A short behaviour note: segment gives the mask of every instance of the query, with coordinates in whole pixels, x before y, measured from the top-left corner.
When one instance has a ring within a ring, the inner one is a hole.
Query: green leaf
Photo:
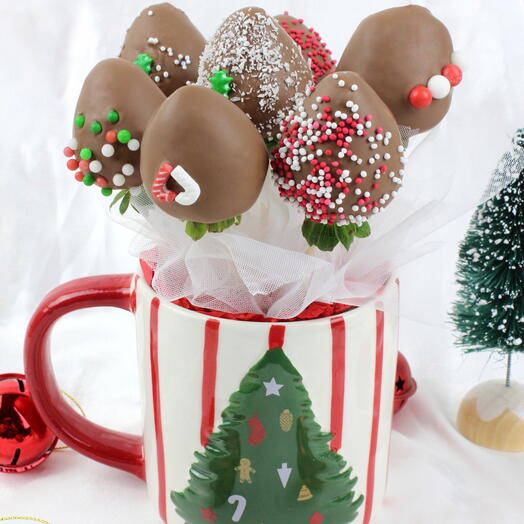
[[[270,154],[272,152],[277,145],[278,147],[279,142],[278,139],[275,138],[271,140],[265,140],[266,148]]]
[[[186,227],[185,231],[194,241],[198,240],[204,236],[207,232],[216,233],[220,233],[224,231],[234,225],[239,225],[241,222],[241,215],[221,221],[209,224],[205,223],[191,222],[190,221],[186,222]]]
[[[123,215],[125,214],[129,206],[131,199],[131,195],[130,191],[126,191],[126,192],[122,199],[120,203],[119,210],[120,214]]]
[[[357,227],[355,232],[355,236],[359,238],[364,238],[368,237],[371,233],[369,222],[364,222],[361,226]]]
[[[339,242],[334,225],[321,224],[310,220],[306,218],[304,221],[302,228],[302,232],[304,237],[310,246],[314,246],[323,251],[332,251]]]
[[[199,240],[207,233],[208,229],[208,224],[206,224],[195,222],[187,221],[186,223],[185,232],[195,241]]]
[[[232,226],[235,222],[235,218],[232,218],[222,221],[210,224],[208,224],[208,231],[210,232],[217,233],[222,232],[226,229]]]
[[[119,201],[123,198],[128,191],[127,189],[123,189],[116,194],[112,201],[110,205],[110,209]]]
[[[355,228],[352,224],[342,226],[335,226],[336,235],[340,243],[344,246],[347,251],[352,243],[354,239],[355,232]]]

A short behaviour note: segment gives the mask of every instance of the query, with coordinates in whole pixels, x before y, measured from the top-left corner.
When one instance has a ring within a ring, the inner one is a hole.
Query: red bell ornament
[[[402,408],[411,396],[413,396],[417,389],[417,384],[415,380],[412,376],[409,364],[407,360],[402,353],[399,352],[398,357],[395,384],[394,409],[395,414]]]
[[[15,473],[27,471],[36,467],[46,460],[55,447],[58,439],[45,424],[37,411],[27,387],[25,377],[20,374],[2,374],[0,378],[0,472]]]

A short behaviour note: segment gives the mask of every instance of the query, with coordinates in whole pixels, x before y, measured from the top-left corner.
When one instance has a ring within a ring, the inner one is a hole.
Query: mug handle
[[[26,335],[24,352],[26,378],[35,404],[43,419],[55,434],[67,445],[90,458],[105,464],[131,473],[144,480],[145,476],[143,441],[141,437],[107,429],[86,419],[69,406],[60,392],[52,369],[49,338],[53,326],[57,320],[66,314],[76,310],[94,307],[117,307],[133,313],[135,308],[134,287],[134,275],[129,274],[121,275],[104,275],[77,279],[59,286],[49,293],[43,300],[35,312],[29,324]]]

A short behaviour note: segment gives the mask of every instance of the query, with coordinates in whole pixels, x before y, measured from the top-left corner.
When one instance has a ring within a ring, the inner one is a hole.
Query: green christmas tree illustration
[[[524,352],[524,170],[496,195],[479,207],[474,214],[468,231],[460,247],[457,271],[457,280],[459,285],[458,298],[454,304],[451,316],[458,334],[456,342],[468,352],[488,350],[497,351],[507,356],[507,365],[506,385],[510,386],[511,357],[514,352]],[[521,130],[515,137],[514,142],[518,148],[524,147],[524,137]],[[501,174],[496,170],[494,176],[500,178]]]
[[[231,396],[229,405],[222,414],[223,421],[217,432],[212,434],[204,451],[195,453],[197,461],[191,466],[189,485],[183,492],[172,492],[171,497],[180,516],[189,524],[212,522],[219,524],[237,522],[244,524],[345,524],[353,521],[363,500],[362,496],[355,498],[354,488],[357,481],[341,456],[329,448],[330,434],[322,432],[311,409],[311,402],[300,375],[280,348],[270,349],[242,380],[239,390]]]

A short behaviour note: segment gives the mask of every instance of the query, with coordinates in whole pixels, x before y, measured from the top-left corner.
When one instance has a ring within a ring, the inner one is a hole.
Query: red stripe
[[[132,281],[130,299],[130,308],[131,312],[135,313],[136,311],[136,296],[138,280],[139,275],[135,274]]]
[[[342,317],[335,317],[331,319],[332,345],[332,382],[331,405],[331,433],[333,436],[330,447],[333,451],[337,451],[341,448],[343,426],[344,406],[345,368],[346,338],[346,331],[345,322]]]
[[[206,320],[205,329],[205,334],[203,356],[202,402],[202,408],[201,431],[200,433],[201,443],[204,447],[207,445],[209,435],[213,431],[215,419],[215,394],[217,367],[218,337],[219,335],[219,321],[215,319]]]
[[[157,455],[159,495],[159,510],[161,518],[166,522],[166,487],[165,460],[162,423],[160,392],[159,375],[158,342],[158,321],[160,301],[156,296],[151,302],[150,319],[150,355],[151,367],[152,389]]]
[[[273,324],[270,329],[268,339],[269,349],[282,348],[284,344],[285,332],[285,325],[279,324]]]
[[[369,455],[368,466],[366,494],[365,501],[364,524],[368,524],[370,520],[373,503],[374,484],[375,476],[375,466],[380,413],[383,366],[384,334],[384,312],[376,310],[376,351],[375,376],[373,410],[372,429]]]

